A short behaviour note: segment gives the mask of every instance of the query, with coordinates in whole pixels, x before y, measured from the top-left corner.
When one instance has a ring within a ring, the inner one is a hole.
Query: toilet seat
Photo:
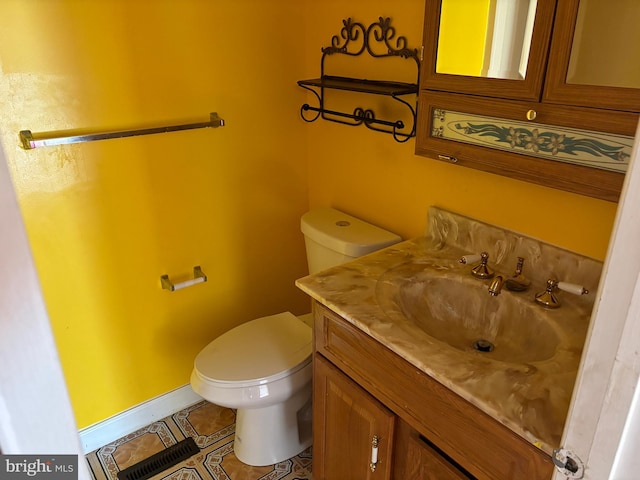
[[[240,325],[225,333],[207,345],[195,359],[194,369],[202,381],[224,388],[248,387],[268,383],[290,375],[303,368],[311,362],[312,346],[312,329],[291,313],[285,312],[278,314],[259,318]]]

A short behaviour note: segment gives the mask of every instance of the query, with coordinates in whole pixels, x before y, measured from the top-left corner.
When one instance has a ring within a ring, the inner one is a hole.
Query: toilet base
[[[287,401],[263,408],[237,409],[234,449],[236,457],[245,464],[253,466],[263,466],[275,464],[293,457],[302,452],[312,444],[311,414],[311,383]]]

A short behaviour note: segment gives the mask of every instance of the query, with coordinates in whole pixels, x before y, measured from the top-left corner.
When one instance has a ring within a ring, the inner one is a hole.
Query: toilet
[[[312,444],[311,419],[312,337],[311,314],[298,317],[288,312],[258,318],[237,326],[209,343],[196,357],[191,377],[191,386],[196,393],[211,403],[236,410],[235,455],[243,463],[254,466],[270,465],[294,457]],[[401,237],[334,209],[325,207],[309,211],[301,218],[301,230],[304,235],[309,272],[314,273],[399,242]]]

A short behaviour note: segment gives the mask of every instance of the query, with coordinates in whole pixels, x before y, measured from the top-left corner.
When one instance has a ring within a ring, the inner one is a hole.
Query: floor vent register
[[[195,454],[201,452],[192,437],[188,437],[187,439],[183,440],[168,448],[117,473],[118,480],[145,480],[185,460]]]

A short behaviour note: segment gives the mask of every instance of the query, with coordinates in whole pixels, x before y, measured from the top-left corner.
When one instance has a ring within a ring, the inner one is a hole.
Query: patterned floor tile
[[[235,411],[203,401],[130,434],[86,455],[86,459],[95,480],[117,480],[118,472],[188,437],[193,437],[201,451],[185,461],[154,476],[151,480],[311,480],[311,448],[291,459],[266,467],[251,467],[237,460],[233,451],[233,442],[235,430]]]
[[[201,404],[200,403],[174,414],[172,418],[185,436],[192,436],[200,449],[205,448],[229,437],[233,438],[235,431],[235,413],[231,409],[219,407],[210,403]]]

